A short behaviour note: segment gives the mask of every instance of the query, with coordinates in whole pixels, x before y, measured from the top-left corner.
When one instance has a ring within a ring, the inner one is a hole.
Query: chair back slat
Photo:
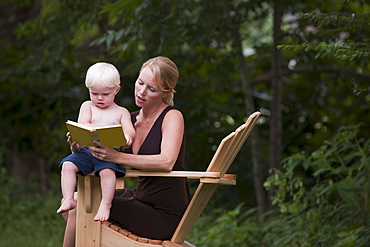
[[[222,140],[217,149],[206,171],[207,172],[211,172],[215,171],[219,172],[220,170],[220,166],[225,162],[223,162],[226,158],[229,152],[230,148],[232,148],[233,144],[235,140],[235,132],[233,132],[223,139]],[[220,176],[222,176],[221,173]]]
[[[226,173],[229,168],[231,164],[234,160],[236,156],[245,142],[250,133],[254,127],[260,115],[260,112],[252,114],[247,120],[246,123],[242,125],[235,131],[239,137],[235,141],[234,148],[230,150],[230,153],[225,161],[225,165],[221,167],[220,173],[222,177],[224,173]]]
[[[236,131],[230,134],[222,140],[212,159],[210,164],[208,168],[207,167],[207,172],[216,172],[214,171],[220,172],[221,178],[227,171],[249,135],[261,113],[260,112],[256,112],[250,115],[245,124],[241,125]]]

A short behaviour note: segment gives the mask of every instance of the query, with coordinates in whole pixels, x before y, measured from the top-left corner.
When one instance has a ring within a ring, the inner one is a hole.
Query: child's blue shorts
[[[126,172],[126,171],[122,166],[121,164],[117,164],[109,162],[103,161],[94,157],[93,157],[91,153],[87,147],[83,147],[79,152],[75,153],[73,153],[70,155],[61,160],[59,167],[60,170],[62,170],[63,163],[66,161],[70,161],[71,162],[77,166],[79,170],[78,174],[85,176],[91,172],[93,171],[95,176],[99,177],[99,171],[103,169],[108,168],[114,170],[117,178],[124,177]]]

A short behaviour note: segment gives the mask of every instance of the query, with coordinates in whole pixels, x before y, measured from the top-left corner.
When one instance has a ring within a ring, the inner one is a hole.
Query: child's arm
[[[136,132],[133,126],[131,121],[131,117],[129,111],[125,108],[123,108],[122,111],[121,119],[121,123],[124,133],[126,139],[126,143],[125,148],[127,148],[131,146],[135,138]]]
[[[85,101],[85,102],[81,104],[78,119],[78,123],[81,123],[86,125],[90,125],[91,117],[90,103],[89,101]],[[78,152],[81,150],[82,146],[73,141],[73,138],[69,132],[65,135],[67,136],[67,141],[70,145],[71,152],[74,153]]]
[[[78,123],[79,123],[91,126],[92,113],[91,110],[91,101],[86,101],[81,104],[81,105],[78,118]]]

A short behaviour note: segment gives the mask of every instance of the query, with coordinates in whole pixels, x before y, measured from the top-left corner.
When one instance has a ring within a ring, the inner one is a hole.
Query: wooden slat
[[[164,241],[162,244],[163,247],[195,247],[197,246],[193,245],[190,243],[186,241],[183,241],[185,242],[181,244],[170,242],[172,241]]]
[[[89,176],[85,176],[83,179],[84,179],[85,201],[86,214],[87,213],[91,213],[92,209],[92,190],[91,185],[92,187],[91,177]],[[82,179],[82,177],[80,178]]]
[[[101,226],[100,222],[95,222],[94,219],[99,207],[101,199],[100,180],[96,177],[91,177],[91,180],[86,179],[78,174],[78,190],[79,194],[78,197],[77,210],[76,233],[76,247],[87,247],[85,246],[93,247],[100,247]],[[93,196],[88,199],[84,196],[91,194],[85,191],[85,181],[90,181],[91,189],[94,193]],[[91,200],[91,213],[86,212],[86,203],[84,202]]]
[[[231,150],[229,155],[225,161],[224,160],[225,163],[219,171],[221,172],[221,176],[228,170],[231,164],[234,160],[236,156],[245,142],[251,131],[254,127],[255,124],[261,113],[257,112],[252,114],[251,114],[246,121],[246,123],[241,126],[235,131],[238,138],[236,139],[235,144]]]
[[[133,240],[128,237],[124,236],[105,225],[102,225],[102,230],[101,228],[102,235],[101,239],[102,243],[101,247],[122,247],[126,246],[133,247],[157,247],[161,246],[166,247],[170,246],[173,247],[196,247],[185,240],[183,244],[177,244],[169,241],[165,241],[161,242],[163,244],[159,244],[160,242],[153,240],[149,240],[149,243],[146,243],[141,242]]]
[[[206,172],[220,171],[220,176],[223,176],[229,168],[231,164],[240,150],[244,143],[246,139],[249,135],[261,113],[259,112],[255,112],[249,116],[245,124],[241,125],[237,130],[222,140]],[[226,148],[224,147],[225,143],[227,144]]]
[[[235,139],[232,148],[231,147],[228,154],[226,157],[223,162],[225,163],[221,165],[220,166],[219,171],[223,174],[228,170],[231,164],[235,158],[241,147],[244,143],[246,139],[245,131],[247,127],[244,123],[243,125],[238,128],[235,132]]]
[[[230,134],[222,140],[217,149],[206,171],[207,172],[212,172],[219,171],[220,169],[220,165],[222,165],[225,158],[228,155],[230,147],[233,143],[235,139],[235,132],[233,132]]]
[[[219,178],[201,178],[200,181],[202,183],[216,184],[223,185],[236,185],[236,180],[227,179]]]
[[[102,226],[101,237],[102,243],[101,247],[121,247],[125,246],[136,247],[158,247],[159,245],[152,244],[139,242],[128,237],[122,235],[118,232],[115,231],[104,225]],[[85,245],[85,247],[89,247],[91,245]]]
[[[203,183],[212,183],[222,185],[236,185],[236,175],[234,174],[226,174],[221,178],[200,178],[200,182]]]
[[[186,238],[193,226],[196,221],[199,217],[219,184],[210,184],[200,183],[180,222],[171,240],[172,242],[180,244],[184,242]]]
[[[137,170],[127,170],[126,173],[125,177],[129,177],[150,176],[171,177],[186,177],[196,179],[208,177],[211,178],[215,178],[220,177],[220,173],[218,172],[208,172],[188,171],[180,171],[160,172],[145,171]]]
[[[122,189],[126,186],[124,186],[125,182],[124,183],[124,178],[118,178],[116,181],[116,189]]]
[[[212,172],[190,171],[181,171],[159,172],[149,171],[135,170],[126,170],[126,174],[125,177],[119,178],[117,179],[117,183],[121,183],[115,187],[123,187],[124,185],[124,178],[127,177],[133,177],[133,178],[142,176],[167,177],[185,177],[189,179],[211,178],[219,178],[220,176],[220,172]],[[86,176],[96,176],[92,173],[90,173]]]

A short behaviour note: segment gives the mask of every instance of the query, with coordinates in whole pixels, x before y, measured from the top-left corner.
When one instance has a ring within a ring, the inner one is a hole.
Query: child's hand
[[[128,148],[132,145],[132,141],[133,141],[131,137],[127,135],[126,137],[125,135],[126,141],[126,145],[123,147]]]
[[[77,143],[72,141],[72,137],[69,132],[66,134],[67,140],[68,144],[69,142],[71,152],[74,153],[79,152],[81,150],[82,146],[78,144]]]

